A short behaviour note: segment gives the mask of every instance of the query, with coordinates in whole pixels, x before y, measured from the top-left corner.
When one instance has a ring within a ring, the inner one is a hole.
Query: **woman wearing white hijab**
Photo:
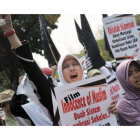
[[[66,84],[74,82],[81,80],[85,79],[84,78],[84,74],[82,65],[80,61],[77,57],[73,55],[68,54],[66,55],[61,57],[61,58],[58,64],[58,72],[60,81],[62,84]]]
[[[72,83],[78,81],[86,79],[84,78],[84,74],[82,65],[80,61],[76,56],[68,54],[69,55],[66,55],[62,57],[61,58],[58,64],[58,72],[60,80],[61,83],[64,84]],[[115,105],[115,101],[111,101],[110,106],[109,105],[108,110],[112,113],[116,114],[117,117],[118,111]],[[106,70],[110,73],[108,70],[108,69]]]

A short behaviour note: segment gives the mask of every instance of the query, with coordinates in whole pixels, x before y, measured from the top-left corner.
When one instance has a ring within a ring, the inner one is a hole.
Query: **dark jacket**
[[[34,83],[41,98],[40,101],[44,107],[46,107],[49,111],[51,115],[53,122],[55,122],[54,124],[55,126],[59,119],[55,120],[56,116],[59,118],[58,108],[54,115],[52,97],[52,93],[55,97],[54,88],[54,86],[47,77],[43,74],[41,70],[37,64],[33,59],[33,58],[29,45],[28,41],[21,46],[19,47],[15,50],[14,51],[17,56],[19,60],[22,65],[23,68],[27,74],[30,80]],[[11,111],[13,114],[14,115],[18,115],[23,114],[23,117],[27,118],[26,117],[28,116],[24,110],[24,114],[23,111],[23,109],[19,103],[14,100],[14,97],[11,102]],[[18,107],[16,106],[19,105]]]

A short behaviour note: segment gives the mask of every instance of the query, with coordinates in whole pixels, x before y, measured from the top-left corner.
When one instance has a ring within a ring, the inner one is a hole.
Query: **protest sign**
[[[104,75],[94,77],[90,78],[69,84],[60,87],[56,87],[55,90],[58,106],[61,121],[62,125],[69,126],[83,126],[92,125],[96,126],[109,125],[113,126],[117,125],[117,123],[115,115],[107,111],[107,109],[111,102],[110,93],[107,86],[106,80]]]
[[[130,15],[114,15],[109,17],[103,18],[103,22],[105,31],[108,39],[109,44],[115,59],[116,59],[118,63],[122,62],[126,57],[127,54],[127,58],[135,58],[139,59],[139,55],[138,55],[140,51],[139,39],[139,35],[137,29],[137,27],[134,16],[132,14]]]
[[[111,100],[115,100],[116,102],[116,104],[121,97],[123,93],[125,93],[120,83],[116,77],[117,76],[112,75],[108,80],[107,78],[108,87],[110,91],[110,94]]]

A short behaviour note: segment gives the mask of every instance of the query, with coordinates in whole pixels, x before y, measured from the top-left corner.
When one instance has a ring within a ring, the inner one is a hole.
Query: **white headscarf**
[[[69,54],[68,54],[64,56],[61,56],[61,57],[58,64],[58,71],[60,82],[63,84],[68,84],[65,80],[63,76],[62,66],[64,61],[65,60],[67,56],[70,56],[77,60],[77,61],[81,67],[83,72],[82,80],[83,78],[84,80],[84,73],[83,68],[81,62],[76,56]]]

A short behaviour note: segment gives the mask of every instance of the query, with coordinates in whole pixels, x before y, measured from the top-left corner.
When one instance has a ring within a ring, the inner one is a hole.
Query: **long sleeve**
[[[128,101],[124,98],[120,99],[118,102],[118,106],[117,104],[118,108],[118,112],[119,110],[118,116],[120,125],[125,126],[127,125],[132,126],[140,126],[140,112],[138,112],[138,111],[134,105],[129,101]]]
[[[52,97],[51,92],[54,91],[53,87],[51,83],[44,75],[39,67],[33,59],[31,51],[29,45],[29,43],[26,43],[24,44],[15,50],[15,54],[16,53],[19,60],[23,67],[23,68],[27,74],[30,80],[34,83],[41,98],[40,101],[49,111],[52,117],[53,118],[54,118],[53,107],[52,101]]]
[[[13,96],[11,101],[10,102],[10,109],[13,115],[16,116],[21,117],[26,119],[30,119],[29,118],[27,114],[24,110],[21,105],[28,103],[27,98],[27,96],[25,95],[16,95],[16,94],[15,92],[14,96]]]

